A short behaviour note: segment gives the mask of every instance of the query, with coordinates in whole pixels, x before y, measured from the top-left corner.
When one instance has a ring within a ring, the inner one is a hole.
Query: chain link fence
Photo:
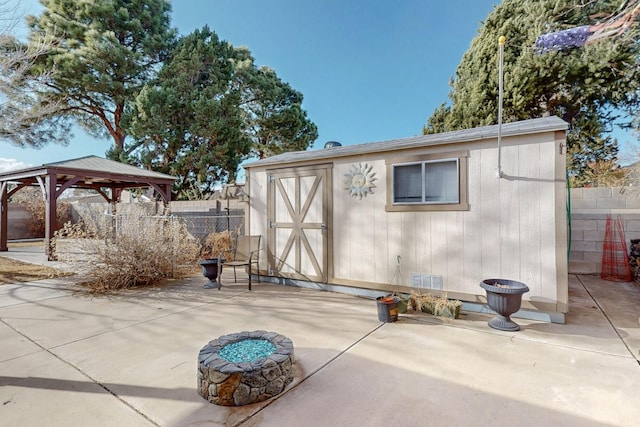
[[[185,226],[187,232],[194,238],[203,243],[209,234],[230,231],[234,239],[238,235],[243,235],[245,228],[245,220],[244,215],[203,215],[200,213],[181,212],[168,215],[134,215],[118,214],[114,215],[106,214],[97,223],[98,231],[100,235],[109,236],[111,235],[116,236],[124,230],[130,230],[132,226],[139,229],[158,230],[157,223],[166,221],[169,224],[177,222]]]
[[[155,229],[153,225],[159,221],[177,221],[185,226],[188,233],[202,243],[210,233],[217,233],[229,230],[234,237],[245,233],[245,217],[243,209],[231,209],[227,208],[204,211],[179,211],[164,215],[153,203],[146,206],[141,205],[121,207],[122,211],[112,215],[104,205],[94,206],[86,206],[81,209],[76,208],[75,221],[81,221],[94,228],[99,236],[109,237],[118,234],[118,230],[125,230],[133,225],[139,228]]]
[[[186,228],[191,235],[203,242],[207,235],[211,233],[216,233],[230,231],[234,237],[245,234],[245,219],[243,214],[234,213],[227,215],[203,215],[197,212],[178,212],[169,216],[170,220],[178,221],[186,226]]]

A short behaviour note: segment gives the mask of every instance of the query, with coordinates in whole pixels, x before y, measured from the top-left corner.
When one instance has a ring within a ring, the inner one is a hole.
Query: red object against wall
[[[602,260],[601,279],[609,281],[615,281],[630,282],[632,279],[628,253],[622,220],[618,217],[613,221],[610,214],[607,218],[605,235],[603,245]]]

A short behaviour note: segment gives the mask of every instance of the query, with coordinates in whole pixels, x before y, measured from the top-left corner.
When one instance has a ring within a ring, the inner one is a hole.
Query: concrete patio
[[[401,315],[398,322],[386,324],[378,322],[375,301],[351,296],[270,284],[255,284],[252,292],[246,290],[246,278],[234,285],[232,275],[225,271],[222,290],[203,289],[204,277],[196,276],[152,289],[135,290],[108,296],[87,295],[76,286],[74,277],[0,286],[0,425],[15,426],[236,426],[351,426],[427,425],[636,426],[640,417],[638,398],[640,379],[640,286],[634,283],[605,282],[591,275],[570,276],[570,311],[564,325],[516,319],[523,329],[518,332],[501,332],[487,327],[488,314],[464,313],[458,321],[422,315]],[[259,329],[274,331],[293,339],[296,358],[296,379],[282,394],[269,401],[237,408],[216,406],[202,399],[196,391],[197,352],[210,340],[229,333]],[[39,256],[22,249],[0,254],[39,263]]]

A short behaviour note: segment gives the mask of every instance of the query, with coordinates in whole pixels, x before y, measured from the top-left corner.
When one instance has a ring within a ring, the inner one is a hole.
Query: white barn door
[[[328,265],[329,191],[330,166],[323,165],[306,167],[282,169],[268,171],[268,200],[267,213],[268,221],[267,250],[270,274],[276,276],[320,282],[326,282]]]

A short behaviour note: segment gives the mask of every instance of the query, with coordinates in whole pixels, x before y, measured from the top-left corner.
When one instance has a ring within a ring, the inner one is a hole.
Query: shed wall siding
[[[262,251],[259,257],[259,269],[262,271],[267,271],[267,241],[266,243],[268,229],[267,216],[267,189],[268,177],[265,170],[259,172],[248,171],[246,175],[246,181],[248,184],[247,190],[249,195],[248,222],[248,227],[251,235],[262,235],[261,241]]]
[[[457,295],[469,295],[471,300],[484,294],[479,286],[481,279],[502,278],[522,281],[529,286],[530,292],[524,295],[524,300],[546,303],[545,309],[566,303],[566,283],[557,283],[566,273],[566,245],[557,244],[565,226],[564,201],[558,209],[558,201],[564,200],[564,155],[560,155],[553,131],[502,139],[502,179],[496,179],[497,152],[495,139],[402,151],[398,156],[468,149],[468,171],[469,211],[385,212],[387,185],[385,161],[396,153],[381,153],[334,159],[333,164],[333,259],[333,276],[328,282],[347,283],[367,283],[411,286],[412,272],[443,276],[443,291]],[[377,177],[374,193],[360,199],[352,197],[344,188],[344,178],[352,166],[362,163],[371,166]],[[266,209],[261,207],[261,203],[252,205],[251,220],[252,232],[264,234]],[[252,201],[255,197],[254,188],[267,185],[264,169],[251,168]],[[396,273],[398,255],[400,259],[400,278]]]

